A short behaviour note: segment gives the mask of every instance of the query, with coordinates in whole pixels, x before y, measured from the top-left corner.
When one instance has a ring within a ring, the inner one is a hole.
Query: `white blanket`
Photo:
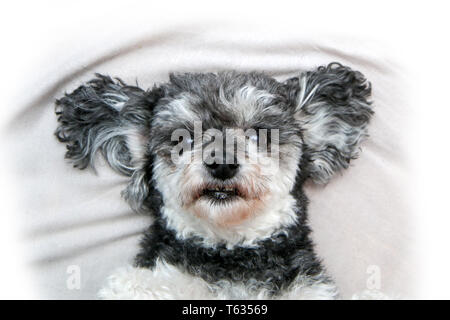
[[[137,252],[140,233],[150,224],[150,218],[133,213],[119,195],[127,180],[101,164],[96,175],[92,170],[78,171],[64,159],[65,147],[52,135],[57,125],[54,113],[54,100],[92,77],[94,72],[116,76],[145,88],[168,79],[168,72],[215,71],[228,69],[264,71],[280,80],[329,62],[338,61],[364,73],[372,83],[375,114],[370,127],[371,138],[363,144],[360,158],[352,162],[351,167],[325,186],[308,185],[306,192],[310,198],[309,215],[317,251],[345,298],[368,289],[378,290],[388,295],[409,297],[411,287],[408,209],[403,194],[404,183],[407,173],[402,142],[406,111],[402,95],[400,71],[387,53],[377,44],[355,38],[307,38],[300,32],[285,33],[274,31],[204,25],[194,27],[178,26],[150,30],[127,28],[118,37],[110,35],[64,41],[64,48],[55,46],[44,63],[31,72],[24,87],[30,95],[20,101],[15,118],[10,122],[6,133],[14,156],[11,166],[19,188],[22,234],[36,289],[42,297],[63,299],[94,298],[105,279],[114,269],[130,263]],[[73,277],[79,271],[81,287],[77,287]]]

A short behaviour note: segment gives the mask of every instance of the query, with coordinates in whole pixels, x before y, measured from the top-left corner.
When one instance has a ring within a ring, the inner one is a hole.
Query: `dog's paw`
[[[101,299],[118,299],[161,300],[192,299],[211,299],[212,295],[208,285],[205,281],[197,277],[194,277],[181,271],[175,267],[158,262],[153,269],[137,268],[131,266],[119,269],[108,278],[105,286],[99,291],[98,296]]]
[[[98,293],[98,297],[101,299],[157,299],[157,298],[149,287],[148,279],[152,279],[152,271],[145,269],[140,269],[129,266],[124,268],[117,269],[113,274],[108,277],[106,284]]]

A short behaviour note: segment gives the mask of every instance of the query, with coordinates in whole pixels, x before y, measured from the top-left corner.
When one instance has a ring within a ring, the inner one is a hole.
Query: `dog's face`
[[[327,182],[334,173],[348,166],[350,160],[356,157],[359,145],[367,133],[367,125],[373,112],[367,99],[371,90],[363,75],[339,64],[331,64],[311,72],[306,72],[281,83],[264,74],[227,72],[215,74],[193,74],[171,75],[170,80],[166,83],[147,91],[101,76],[57,101],[57,113],[61,124],[56,133],[60,140],[68,144],[67,156],[75,162],[75,166],[83,168],[92,163],[96,151],[100,150],[113,168],[132,177],[124,195],[135,209],[151,210],[152,189],[162,196],[162,212],[167,215],[170,224],[179,222],[178,229],[202,223],[216,229],[248,225],[250,220],[259,220],[258,230],[271,223],[275,225],[282,223],[280,216],[292,210],[289,196],[292,192],[297,178],[308,179],[322,183]],[[266,220],[259,218],[271,212]]]
[[[155,108],[149,136],[158,138],[149,140],[150,152],[157,155],[154,161],[154,176],[165,202],[175,202],[179,207],[181,212],[191,214],[218,227],[227,227],[239,224],[257,215],[283,196],[289,193],[293,186],[301,158],[302,142],[299,122],[295,118],[295,106],[286,99],[283,86],[272,79],[263,75],[253,78],[231,73],[225,73],[217,75],[198,75],[191,79],[185,79],[188,76],[172,77],[172,82],[187,84]]]

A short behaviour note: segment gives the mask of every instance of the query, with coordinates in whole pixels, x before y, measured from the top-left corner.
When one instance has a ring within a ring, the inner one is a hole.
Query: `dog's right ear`
[[[328,65],[319,67],[315,71],[303,72],[299,76],[287,80],[285,84],[288,89],[288,98],[294,102],[294,115],[301,127],[304,145],[304,156],[306,163],[303,169],[309,178],[318,183],[326,183],[338,172],[349,167],[350,162],[357,157],[361,142],[368,136],[368,126],[373,114],[373,109],[369,100],[371,93],[371,86],[362,73],[335,62]]]
[[[151,118],[153,109],[157,102],[163,95],[162,90],[156,87],[149,91],[145,91],[135,86],[127,85],[119,79],[113,81],[110,77],[96,74],[96,78],[81,86],[71,93],[56,101],[56,113],[58,117],[59,125],[55,133],[59,141],[67,144],[66,158],[70,159],[77,168],[83,169],[89,166],[94,167],[95,154],[100,151],[110,166],[117,171],[128,176],[132,175],[139,166],[146,151]]]

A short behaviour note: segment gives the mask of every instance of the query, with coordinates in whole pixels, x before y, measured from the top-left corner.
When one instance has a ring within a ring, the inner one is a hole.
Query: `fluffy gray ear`
[[[371,93],[371,85],[360,72],[352,70],[338,63],[332,63],[327,66],[323,66],[312,72],[306,72],[295,78],[290,79],[286,82],[292,88],[290,95],[296,99],[295,108],[295,116],[301,125],[305,147],[306,168],[308,176],[316,182],[325,183],[332,177],[334,173],[349,166],[349,162],[357,157],[360,143],[367,137],[367,127],[373,112],[368,99]]]
[[[95,154],[100,151],[111,167],[121,173],[129,176],[133,174],[138,163],[145,152],[145,146],[153,107],[160,96],[158,89],[147,92],[135,86],[128,86],[120,80],[113,81],[110,77],[96,74],[96,78],[81,86],[71,93],[56,101],[56,113],[58,117],[59,125],[55,133],[60,142],[66,143],[67,147],[66,157],[72,161],[75,167],[83,169],[89,166],[94,167]]]

